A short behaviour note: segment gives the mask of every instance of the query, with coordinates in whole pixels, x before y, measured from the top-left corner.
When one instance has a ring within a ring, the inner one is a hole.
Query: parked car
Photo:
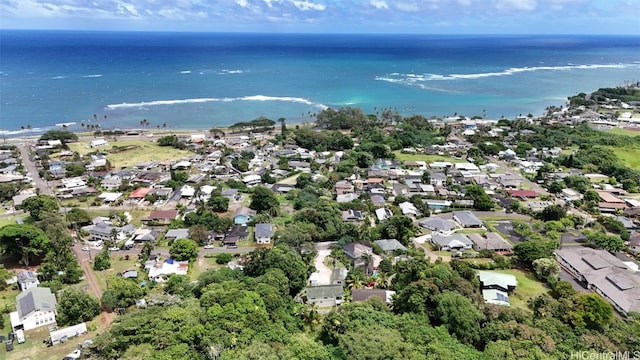
[[[111,247],[107,249],[110,251],[118,251],[122,250],[118,247]]]
[[[66,355],[63,359],[64,360],[72,360],[79,359],[81,356],[81,350],[77,349],[72,352]]]
[[[205,245],[204,248],[205,249],[214,249],[215,247],[215,245],[211,244],[207,244],[209,245]]]
[[[84,246],[83,248],[82,246],[82,251],[90,251],[90,250],[88,246]]]
[[[16,330],[15,335],[16,339],[19,344],[21,344],[25,342],[25,338],[24,331],[20,329],[21,330]]]
[[[7,352],[12,351],[14,347],[13,346],[13,341],[9,340],[7,340],[6,343],[6,350]]]

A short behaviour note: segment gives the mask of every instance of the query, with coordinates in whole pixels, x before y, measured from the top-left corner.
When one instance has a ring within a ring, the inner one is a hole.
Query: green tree
[[[173,242],[169,251],[172,258],[179,261],[184,261],[186,260],[191,262],[197,259],[198,253],[198,247],[196,242],[190,239],[178,239]]]
[[[216,263],[219,264],[223,265],[228,263],[234,259],[234,257],[232,254],[228,253],[218,253],[220,254],[216,254],[215,259]]]
[[[30,266],[32,261],[40,259],[50,247],[50,241],[46,234],[41,230],[33,225],[29,224],[11,224],[0,228],[0,247],[3,253],[9,254],[25,266]]]
[[[474,344],[480,341],[480,323],[483,317],[477,307],[468,299],[458,293],[450,292],[444,292],[436,297],[437,306],[435,310],[435,317],[437,321],[448,329],[450,333],[464,343]]]
[[[58,202],[54,197],[47,195],[36,195],[38,196],[31,197],[24,200],[22,205],[25,210],[29,212],[31,216],[34,221],[39,221],[44,213],[49,213],[58,212],[59,208]]]
[[[220,213],[225,212],[228,210],[229,204],[229,198],[224,196],[211,196],[207,202],[207,205],[212,211]]]
[[[69,287],[59,293],[58,298],[57,313],[56,320],[59,326],[65,326],[72,325],[91,320],[101,312],[100,304],[98,300],[85,291],[76,287]]]
[[[252,196],[252,200],[250,204],[250,208],[255,210],[259,212],[265,212],[273,214],[278,214],[279,201],[274,192],[269,189],[262,186],[259,186],[254,188]]]
[[[177,295],[183,298],[188,297],[192,295],[193,287],[190,280],[187,276],[181,275],[171,274],[165,285],[165,290],[168,294]]]
[[[86,210],[79,208],[73,208],[67,212],[67,218],[68,222],[73,224],[74,223],[80,225],[85,225],[90,223],[92,219],[90,215]]]
[[[545,280],[551,278],[556,278],[560,271],[560,268],[556,260],[551,258],[540,258],[535,260],[534,260],[532,264],[538,278]]]
[[[531,240],[525,241],[519,243],[514,246],[514,253],[518,259],[520,261],[531,266],[535,260],[542,258],[551,258],[556,247],[556,245],[553,241],[545,240]]]
[[[573,305],[574,305],[566,315],[566,320],[572,325],[579,328],[585,328],[595,330],[599,330],[607,327],[613,317],[613,311],[612,306],[598,295],[594,293],[585,294],[583,293],[576,295]]]
[[[99,271],[106,270],[110,268],[111,266],[109,253],[106,247],[104,249],[97,254],[94,258],[94,262],[93,266],[94,270]]]
[[[544,208],[540,214],[540,218],[544,221],[558,221],[562,219],[562,218],[566,216],[566,210],[562,206],[557,204],[553,204]]]
[[[189,229],[189,238],[201,244],[206,242],[208,240],[209,236],[208,230],[206,226],[199,224],[198,224],[191,226]]]

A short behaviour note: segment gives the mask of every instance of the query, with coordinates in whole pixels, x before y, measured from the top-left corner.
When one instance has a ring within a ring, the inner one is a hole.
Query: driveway
[[[324,264],[325,258],[331,254],[331,248],[335,242],[320,242],[315,245],[318,253],[314,260],[314,264],[316,271],[319,275],[317,278],[317,285],[331,285],[331,280],[332,270]]]
[[[413,242],[416,248],[420,248],[424,250],[425,254],[425,258],[429,259],[430,262],[435,262],[439,258],[441,258],[443,262],[450,262],[452,258],[448,255],[440,255],[431,250],[429,241],[424,235],[413,239]]]

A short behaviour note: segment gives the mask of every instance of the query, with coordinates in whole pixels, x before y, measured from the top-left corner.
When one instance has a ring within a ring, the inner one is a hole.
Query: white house
[[[187,275],[188,269],[188,261],[177,261],[170,258],[163,262],[158,262],[147,268],[149,272],[148,276],[149,280],[155,281],[159,283],[164,283],[169,276],[173,274],[180,275]]]
[[[56,321],[56,307],[57,303],[55,295],[51,293],[49,288],[34,287],[16,296],[17,311],[10,313],[11,326],[13,330],[30,330],[42,326],[54,324]]]
[[[107,146],[108,144],[107,140],[103,139],[94,139],[96,140],[92,140],[89,145],[91,147],[89,148],[94,148],[98,147]]]
[[[272,225],[267,223],[261,223],[255,225],[255,239],[257,244],[267,244],[271,243],[271,239],[274,233]]]
[[[21,290],[22,291],[26,291],[32,288],[36,287],[40,284],[36,273],[32,271],[23,271],[17,274],[17,282]]]

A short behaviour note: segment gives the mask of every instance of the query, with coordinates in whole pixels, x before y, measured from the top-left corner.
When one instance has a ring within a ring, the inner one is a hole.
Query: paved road
[[[39,172],[37,168],[35,163],[31,160],[27,146],[25,143],[18,143],[16,146],[20,151],[23,165],[28,172],[34,183],[36,187],[40,190],[40,194],[53,195],[52,190],[48,186],[45,180],[44,180],[39,176]]]

